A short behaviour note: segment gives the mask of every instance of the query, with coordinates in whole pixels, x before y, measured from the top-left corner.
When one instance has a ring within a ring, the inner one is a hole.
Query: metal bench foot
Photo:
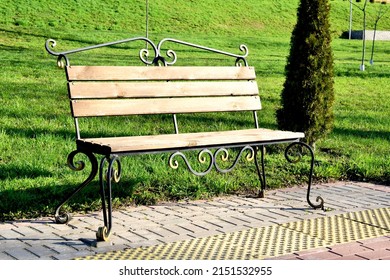
[[[260,190],[258,194],[258,198],[265,198],[265,191],[264,190]]]
[[[82,152],[75,150],[69,154],[67,159],[67,163],[70,168],[75,171],[82,171],[85,167],[85,163],[82,161],[74,162],[74,158],[77,154],[81,153],[85,154],[88,158],[92,166],[91,171],[87,179],[83,182],[71,193],[58,205],[55,211],[55,219],[56,223],[60,224],[64,224],[68,223],[71,219],[71,215],[68,213],[60,213],[62,206],[81,190],[89,184],[95,177],[97,173],[98,167],[98,163],[96,157],[91,153],[86,152]]]
[[[311,159],[309,175],[308,182],[307,196],[306,197],[308,203],[312,208],[316,209],[320,209],[324,210],[324,201],[322,197],[321,196],[317,196],[316,200],[317,204],[315,204],[311,201],[310,196],[312,182],[312,178],[314,166],[314,153],[311,147],[305,143],[301,142],[294,142],[287,146],[287,147],[285,151],[285,157],[289,163],[296,163],[300,161],[302,157],[302,148],[304,148],[308,149]],[[296,156],[295,158],[292,157],[291,152],[293,148],[293,147],[297,147],[299,149],[295,152]]]
[[[106,242],[109,241],[110,233],[108,231],[107,227],[103,226],[104,227],[99,227],[97,233],[96,231],[96,235],[97,241],[102,241]]]

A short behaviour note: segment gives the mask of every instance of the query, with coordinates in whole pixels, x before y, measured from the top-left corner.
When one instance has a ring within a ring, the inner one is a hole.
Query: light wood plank
[[[160,114],[183,113],[215,112],[234,111],[261,110],[261,104],[258,96],[247,96],[243,97],[211,97],[189,98],[176,98],[132,99],[117,99],[77,100],[72,100],[71,103],[73,115],[75,117],[108,116],[133,115],[138,114]]]
[[[67,66],[66,69],[68,81],[119,81],[132,80],[136,81],[149,80],[227,80],[251,80],[255,79],[255,71],[253,67],[203,67],[199,66],[189,67],[185,66],[181,67],[173,67],[121,66]]]
[[[221,81],[215,81],[211,82],[72,82],[68,84],[69,87],[70,97],[74,99],[93,98],[130,98],[153,97],[174,97],[193,96],[197,97],[202,96],[229,96],[252,95],[258,95],[259,93],[257,85],[255,81],[235,81],[231,82]]]
[[[232,131],[206,132],[196,133],[174,134],[143,136],[123,137],[99,138],[82,139],[78,140],[78,144],[92,148],[93,145],[103,147],[113,153],[157,150],[172,149],[182,149],[194,147],[210,147],[216,145],[250,144],[258,143],[258,144],[274,142],[293,141],[304,138],[304,133],[298,132],[283,131],[266,129],[244,129],[246,130]]]

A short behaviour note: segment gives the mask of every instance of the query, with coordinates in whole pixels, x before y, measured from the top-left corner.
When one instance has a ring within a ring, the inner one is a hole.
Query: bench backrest
[[[261,106],[254,67],[218,67],[210,66],[202,67],[198,66],[192,67],[173,66],[169,67],[145,66],[67,66],[66,70],[72,113],[74,118],[104,116],[119,116],[145,114],[170,114],[210,112],[247,111],[261,110]]]

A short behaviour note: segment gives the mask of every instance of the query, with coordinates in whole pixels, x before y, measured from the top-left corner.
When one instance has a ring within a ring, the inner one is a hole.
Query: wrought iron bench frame
[[[89,176],[58,205],[55,212],[55,219],[57,223],[66,224],[71,218],[70,213],[61,213],[62,206],[95,178],[99,172],[100,193],[102,201],[102,207],[104,226],[99,227],[96,235],[98,241],[108,241],[112,228],[112,196],[111,191],[112,181],[119,182],[121,174],[121,168],[120,157],[147,153],[161,153],[165,152],[172,153],[169,157],[169,165],[174,169],[178,168],[178,161],[174,158],[181,157],[184,161],[189,171],[198,176],[207,175],[213,168],[221,173],[227,173],[233,170],[245,152],[247,161],[254,160],[260,183],[259,197],[264,197],[266,186],[266,179],[264,159],[265,146],[274,144],[289,143],[285,151],[285,156],[288,162],[294,163],[300,160],[300,155],[293,158],[290,154],[294,147],[298,147],[301,151],[306,148],[310,157],[310,168],[308,176],[307,201],[309,205],[315,209],[324,209],[324,201],[319,195],[316,199],[317,204],[311,202],[310,195],[314,163],[314,152],[310,146],[300,140],[305,136],[301,133],[264,130],[259,128],[257,113],[257,109],[253,110],[255,132],[264,133],[270,133],[274,136],[269,138],[233,143],[229,142],[213,143],[192,144],[178,148],[168,146],[145,150],[134,150],[128,149],[112,151],[106,146],[100,146],[81,139],[78,121],[78,116],[75,116],[72,108],[76,133],[76,142],[77,148],[68,155],[67,163],[72,170],[79,171],[84,169],[85,163],[81,161],[75,162],[75,156],[80,153],[85,154],[88,158],[92,167]],[[147,47],[139,50],[139,58],[146,66],[171,66],[177,62],[177,53],[170,49],[166,53],[168,59],[162,56],[162,47],[165,42],[173,43],[203,50],[209,52],[215,53],[234,58],[236,67],[249,67],[247,62],[248,48],[244,45],[240,46],[241,55],[231,53],[170,38],[163,39],[157,44],[145,37],[136,37],[67,51],[57,52],[53,50],[56,45],[56,41],[51,39],[47,40],[45,46],[48,53],[57,57],[58,67],[69,69],[70,65],[69,55],[94,49],[137,41],[145,41]],[[199,150],[199,162],[209,164],[203,171],[195,171],[183,153],[189,150]],[[222,168],[218,163],[218,158],[225,161],[229,157],[228,148],[240,148],[239,153],[229,168]],[[179,135],[176,113],[172,113],[175,135]],[[69,85],[72,81],[67,71],[69,95],[71,97]],[[100,162],[96,159],[96,154],[102,155]],[[244,133],[244,130],[236,130],[237,134]],[[154,51],[152,56],[149,47]],[[187,134],[191,137],[195,134],[194,134]],[[104,170],[107,164],[107,171]]]

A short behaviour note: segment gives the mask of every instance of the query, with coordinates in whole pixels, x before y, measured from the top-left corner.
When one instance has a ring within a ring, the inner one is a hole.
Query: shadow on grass
[[[40,177],[49,177],[53,175],[48,171],[43,170],[40,168],[36,168],[30,167],[26,168],[25,166],[22,167],[17,165],[7,164],[1,164],[0,167],[0,180],[4,180],[9,178],[16,179],[32,178],[32,179]]]
[[[367,139],[371,139],[375,138],[389,140],[390,142],[390,131],[385,131],[365,130],[348,129],[342,128],[334,128],[332,133],[338,135],[345,135],[357,137]]]
[[[27,188],[23,188],[19,190],[3,190],[0,194],[0,222],[15,220],[15,219],[34,218],[45,216],[53,216],[57,206],[77,188],[77,183],[43,187]],[[84,212],[97,211],[101,209],[101,203],[98,180],[94,180],[87,186],[68,201],[63,207],[63,211],[74,212]],[[112,194],[116,201],[125,201],[134,195],[134,188],[137,183],[137,179],[129,179],[112,186]]]

